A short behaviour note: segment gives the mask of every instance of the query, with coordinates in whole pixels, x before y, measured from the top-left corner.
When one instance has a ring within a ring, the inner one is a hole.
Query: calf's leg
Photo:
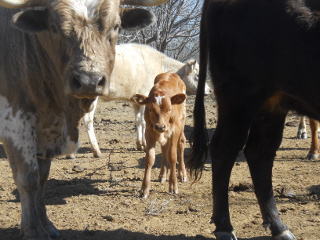
[[[307,156],[307,159],[311,160],[315,160],[318,159],[319,150],[319,146],[318,133],[319,123],[317,120],[310,118],[309,119],[310,126],[311,132],[311,146],[309,152]]]
[[[161,167],[159,176],[159,180],[161,183],[165,183],[166,181],[168,169],[168,163],[166,154],[162,154]],[[166,146],[161,146],[162,152],[162,153],[166,153]]]
[[[155,161],[155,148],[156,142],[152,134],[146,134],[146,144],[147,142],[146,149],[146,155],[144,163],[145,167],[144,178],[142,184],[141,193],[141,197],[146,198],[149,196],[151,185],[151,174],[152,166],[154,165]],[[148,131],[152,131],[152,129],[151,129]],[[147,131],[149,130],[148,129],[146,130]]]
[[[273,114],[265,110],[261,110],[255,119],[250,129],[249,137],[245,147],[245,154],[248,163],[256,194],[262,215],[264,228],[270,228],[274,239],[281,240],[291,240],[295,239],[294,235],[289,231],[286,225],[284,225],[280,219],[273,193],[272,180],[272,170],[274,158],[281,143],[286,114],[278,113]]]
[[[186,139],[184,134],[183,131],[178,142],[178,154],[179,152],[178,161],[179,165],[178,166],[178,171],[179,177],[181,182],[186,182],[187,180],[187,172],[185,167],[184,156],[184,151],[186,143]]]
[[[167,157],[167,159],[170,165],[169,185],[169,193],[178,194],[178,183],[176,174],[177,154],[177,148],[178,140],[175,136],[171,139],[167,141],[169,142],[165,145],[168,147],[164,148],[165,152],[162,152],[162,155],[166,155]]]

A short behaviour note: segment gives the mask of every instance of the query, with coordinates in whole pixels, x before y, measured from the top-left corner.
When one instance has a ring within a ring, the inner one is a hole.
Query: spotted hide
[[[78,124],[83,115],[91,109],[92,102],[107,91],[115,57],[115,47],[120,27],[135,30],[148,25],[154,21],[154,15],[147,10],[139,9],[120,8],[120,0],[37,0],[33,1],[19,0],[0,0],[0,11],[0,132],[0,139],[3,144],[13,172],[14,180],[19,190],[22,209],[21,224],[21,234],[23,239],[42,240],[47,240],[60,235],[58,231],[47,217],[44,200],[44,189],[49,173],[51,158],[61,154],[70,154],[76,151],[78,139]],[[160,4],[161,1],[125,0],[125,4],[144,5]],[[14,10],[8,8],[21,8],[21,10]]]

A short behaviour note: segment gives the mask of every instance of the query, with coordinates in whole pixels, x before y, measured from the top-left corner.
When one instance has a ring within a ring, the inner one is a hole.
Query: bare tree
[[[181,61],[185,61],[191,58],[197,58],[199,49],[199,40],[198,42],[199,35],[202,1],[198,0],[191,1],[189,0],[170,0],[165,4],[152,8],[152,10],[155,14],[157,18],[156,24],[151,27],[135,33],[124,32],[120,35],[119,42],[124,43],[132,42],[151,45],[153,47],[169,56]]]

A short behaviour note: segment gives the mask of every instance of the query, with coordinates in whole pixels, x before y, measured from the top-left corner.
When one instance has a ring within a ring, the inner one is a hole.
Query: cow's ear
[[[183,103],[187,96],[187,95],[183,93],[178,93],[180,94],[177,94],[172,97],[171,98],[171,103],[174,104],[179,104]]]
[[[121,22],[121,27],[126,30],[131,31],[136,31],[144,28],[155,22],[156,18],[154,14],[148,10],[142,9],[121,8],[121,10],[120,14],[122,23]]]
[[[189,74],[193,72],[197,62],[195,61],[197,60],[189,60],[186,64],[186,70],[187,74]]]
[[[30,32],[40,32],[48,29],[48,13],[47,9],[37,10],[31,9],[29,9],[18,13],[13,16],[13,24],[19,29],[23,31]]]
[[[147,102],[147,98],[148,100],[147,96],[146,96],[139,94],[135,94],[135,96],[134,94],[132,98],[137,104],[141,105],[145,105]]]

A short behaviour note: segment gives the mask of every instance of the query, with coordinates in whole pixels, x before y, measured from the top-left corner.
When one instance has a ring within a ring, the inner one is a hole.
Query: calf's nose
[[[160,133],[164,132],[166,130],[166,126],[162,124],[156,124],[154,127],[155,130]]]

